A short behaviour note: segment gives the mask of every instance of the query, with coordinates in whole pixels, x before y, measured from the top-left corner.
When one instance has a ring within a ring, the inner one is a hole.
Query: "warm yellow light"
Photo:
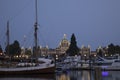
[[[96,57],[96,55],[93,56]]]
[[[55,56],[58,57],[58,55]]]
[[[71,78],[66,75],[61,75],[59,79],[60,80],[71,80],[69,79]]]
[[[28,58],[28,55],[26,55],[26,58]]]
[[[18,58],[18,55],[15,57]]]
[[[107,56],[106,53],[105,56]]]
[[[1,56],[3,54],[1,53],[0,53]]]

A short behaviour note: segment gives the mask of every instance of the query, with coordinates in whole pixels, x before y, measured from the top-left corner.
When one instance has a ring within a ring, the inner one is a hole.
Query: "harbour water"
[[[91,71],[86,71],[88,70],[84,71],[71,71],[59,72],[55,74],[47,74],[33,75],[35,74],[31,75],[26,75],[28,76],[22,75],[23,76],[16,75],[12,76],[14,75],[8,76],[0,76],[0,80],[120,80],[120,74],[119,76],[120,72],[120,71],[103,71],[99,74],[101,74],[101,78],[95,79],[95,74],[96,76],[95,72]]]

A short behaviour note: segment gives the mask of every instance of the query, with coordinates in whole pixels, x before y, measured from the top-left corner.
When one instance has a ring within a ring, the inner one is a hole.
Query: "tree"
[[[1,45],[0,46],[0,53],[4,52],[3,51]]]
[[[101,49],[100,49],[97,54],[98,56],[103,57],[103,53]]]
[[[115,49],[114,44],[110,43],[112,44],[108,45],[108,54],[110,55],[115,53]]]
[[[20,55],[21,51],[21,49],[18,41],[16,39],[13,44],[13,54],[18,55]]]
[[[118,45],[116,45],[115,48],[115,52],[116,54],[120,54],[120,46]]]
[[[16,39],[13,44],[9,45],[6,46],[5,50],[7,55],[11,56],[18,55],[21,53],[21,49],[18,41]]]
[[[108,51],[109,55],[113,54],[111,55],[120,54],[120,46],[119,45],[115,45],[111,43],[112,44],[108,45]]]
[[[78,54],[79,52],[79,47],[78,49],[76,39],[74,34],[74,32],[71,37],[71,40],[70,45],[67,51],[65,52],[70,56],[74,56]]]

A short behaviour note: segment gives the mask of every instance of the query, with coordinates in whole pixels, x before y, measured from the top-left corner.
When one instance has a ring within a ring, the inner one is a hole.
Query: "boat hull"
[[[24,75],[28,74],[26,75],[35,74],[48,74],[46,73],[50,74],[48,73],[54,73],[55,71],[55,66],[49,66],[51,67],[42,68],[38,69],[40,68],[35,69],[31,69],[30,71],[29,67],[27,71],[27,69],[23,70],[9,70],[11,69],[7,70],[0,70],[0,75]]]

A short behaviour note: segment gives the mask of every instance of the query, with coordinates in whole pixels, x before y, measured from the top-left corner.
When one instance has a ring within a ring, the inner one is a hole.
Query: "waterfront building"
[[[106,47],[99,46],[96,50],[97,53],[101,50],[103,58],[105,56],[108,56],[108,46]]]
[[[67,40],[66,35],[65,33],[62,40],[61,40],[57,49],[61,50],[60,51],[60,54],[65,54],[67,49],[69,48],[70,44],[71,43]]]
[[[70,46],[70,43],[69,40],[67,39],[67,35],[66,34],[63,35],[63,37],[59,43],[58,47],[55,48],[53,49],[52,48],[49,48],[49,46],[47,45],[45,47],[40,46],[38,47],[38,54],[37,55],[39,57],[39,56],[48,56],[48,55],[51,55],[51,56],[57,56],[58,57],[62,55],[66,55],[66,51],[69,47]],[[89,59],[89,55],[91,55],[92,53],[91,54],[90,45],[87,46],[88,47],[84,46],[83,44],[81,48],[79,48],[80,51],[79,52],[81,54],[82,59]],[[24,49],[23,47],[21,53],[22,54],[27,51],[25,51],[30,49]],[[32,52],[31,52],[31,55],[32,55]],[[94,53],[96,54],[95,52]],[[32,50],[31,50],[32,51]]]
[[[82,59],[88,59],[91,54],[90,47],[90,45],[87,46],[87,47],[83,45],[82,46],[80,51]]]
[[[44,47],[40,47],[39,49],[41,56],[54,55],[59,55],[57,56],[65,54],[67,49],[69,48],[70,43],[67,39],[67,35],[65,34],[64,34],[63,38],[60,42],[57,48],[53,49],[49,48],[48,46]]]

